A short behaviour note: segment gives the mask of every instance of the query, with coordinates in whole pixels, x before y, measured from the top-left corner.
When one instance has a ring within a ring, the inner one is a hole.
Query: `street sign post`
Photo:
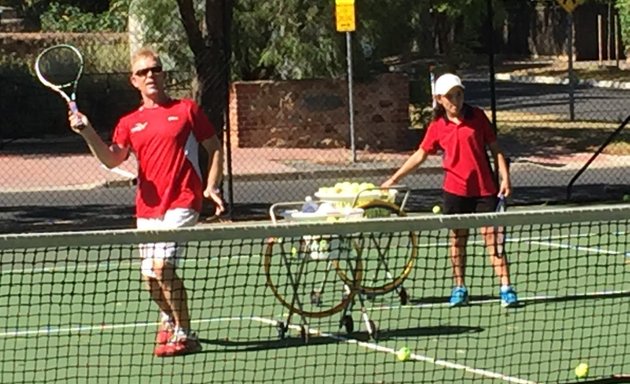
[[[335,0],[336,26],[337,32],[350,32],[355,31],[356,27],[355,18],[355,13],[354,0]]]
[[[573,56],[574,52],[573,48],[574,44],[573,16],[573,12],[578,5],[582,4],[586,0],[556,0],[559,4],[568,14],[568,30],[567,34],[568,46],[568,68],[569,90],[569,110],[570,120],[574,121],[575,117],[574,104],[574,94],[575,90],[573,64]]]
[[[567,13],[572,13],[578,5],[582,4],[585,0],[557,0],[557,1],[561,7],[565,9]]]
[[[346,36],[347,54],[347,61],[348,93],[350,142],[351,146],[352,155],[351,159],[353,163],[356,162],[356,150],[354,126],[354,122],[353,91],[352,93],[353,85],[352,80],[353,76],[352,71],[352,56],[351,33],[356,30],[355,13],[354,0],[335,0],[336,28],[338,32],[345,32]]]

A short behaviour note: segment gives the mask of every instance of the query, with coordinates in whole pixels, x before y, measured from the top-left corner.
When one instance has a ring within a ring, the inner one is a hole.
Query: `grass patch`
[[[587,121],[580,120],[570,121],[563,117],[551,114],[533,114],[513,112],[498,112],[497,118],[500,140],[509,146],[511,153],[515,151],[524,154],[567,154],[579,152],[595,152],[617,128],[620,124],[609,122]],[[617,155],[630,155],[630,128],[626,128],[602,151],[606,154]]]

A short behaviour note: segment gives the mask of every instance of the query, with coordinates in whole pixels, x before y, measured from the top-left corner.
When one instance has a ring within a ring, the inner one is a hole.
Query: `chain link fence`
[[[267,219],[269,205],[278,201],[302,200],[322,187],[345,181],[382,183],[418,146],[431,112],[431,79],[446,71],[456,71],[465,81],[467,102],[484,108],[496,125],[502,147],[511,160],[515,204],[530,204],[621,200],[630,190],[630,134],[621,126],[629,113],[627,106],[630,84],[623,81],[626,70],[615,9],[603,4],[585,4],[575,11],[572,18],[553,1],[478,1],[464,9],[443,9],[401,0],[388,5],[390,17],[379,2],[357,3],[358,28],[347,44],[346,34],[335,31],[334,4],[238,0],[216,9],[206,9],[206,1],[192,1],[189,8],[181,9],[173,1],[112,1],[108,12],[95,19],[110,18],[117,22],[90,26],[81,32],[48,32],[43,24],[21,30],[11,21],[12,30],[1,33],[0,120],[1,157],[0,187],[2,231],[132,226],[136,165],[133,158],[115,170],[106,170],[91,156],[83,140],[70,132],[63,100],[37,82],[32,69],[37,52],[57,42],[75,45],[83,54],[87,65],[78,90],[78,106],[87,114],[103,138],[109,140],[118,118],[139,106],[139,96],[129,82],[130,53],[142,46],[152,46],[163,55],[170,96],[196,98],[216,126],[223,127],[226,161],[224,195],[230,203],[232,219]],[[423,213],[441,200],[441,157],[434,156],[404,182],[413,189],[409,210]],[[574,29],[576,60],[569,63],[566,44],[570,23]],[[66,9],[51,9],[39,20],[60,21]],[[587,37],[599,35],[595,50]]]

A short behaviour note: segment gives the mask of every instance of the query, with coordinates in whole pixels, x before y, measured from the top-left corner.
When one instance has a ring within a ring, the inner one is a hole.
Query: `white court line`
[[[52,266],[31,268],[13,269],[6,269],[0,270],[0,274],[8,273],[9,274],[26,274],[43,273],[66,272],[74,272],[96,270],[103,269],[101,270],[106,270],[110,269],[110,266],[125,266],[127,263],[129,266],[140,265],[140,262],[130,261],[100,261],[102,262],[90,263],[76,263],[71,265],[65,264],[61,266]]]
[[[570,234],[566,235],[544,236],[518,237],[511,237],[508,232],[506,242],[511,243],[531,242],[543,240],[558,240],[576,238],[582,238],[586,236],[592,237],[601,235],[601,233],[590,232],[585,234]],[[420,248],[448,247],[450,244],[447,242],[437,242],[433,243],[424,243],[418,244],[419,249]],[[469,244],[484,244],[483,240],[476,240],[474,241],[470,241]]]
[[[47,336],[53,334],[67,334],[109,330],[120,329],[130,329],[139,328],[156,327],[161,323],[157,322],[140,322],[138,323],[90,325],[85,326],[65,327],[55,328],[57,327],[49,327],[37,329],[25,330],[19,330],[4,332],[0,332],[0,337],[12,337],[35,336]],[[191,323],[199,324],[204,323],[227,322],[243,320],[254,320],[253,318],[243,317],[229,317],[225,318],[219,318],[195,320],[191,320]]]
[[[551,248],[556,248],[576,250],[581,252],[590,253],[601,254],[620,255],[624,252],[612,251],[597,247],[590,247],[576,246],[559,243],[548,242],[538,241],[532,241],[530,243],[545,246]]]
[[[519,302],[551,301],[569,297],[573,299],[584,298],[591,298],[600,297],[604,298],[608,296],[623,295],[630,295],[630,290],[612,290],[610,291],[586,292],[581,293],[569,294],[563,296],[551,295],[538,295],[526,297],[519,297]],[[406,305],[384,306],[373,307],[369,308],[369,311],[379,311],[403,309],[426,308],[450,307],[449,303],[445,301],[442,303],[425,303]],[[492,304],[499,303],[500,299],[473,300],[470,301],[471,304]]]
[[[97,270],[108,270],[110,266],[139,266],[141,261],[118,260],[120,261],[103,261],[91,263],[77,262],[72,264],[66,263],[60,266],[53,266],[32,268],[0,269],[0,275],[5,274],[26,274],[43,273],[84,271]],[[263,256],[257,254],[245,256],[230,256],[212,257],[207,260],[211,261],[234,260],[241,259],[258,258]],[[194,258],[186,259],[185,257],[180,261],[180,265],[193,264],[197,262],[198,258]],[[135,257],[139,260],[140,256]]]
[[[536,384],[535,382],[505,375],[496,372],[474,368],[460,364],[438,359],[423,355],[412,353],[410,359],[418,361],[430,363],[435,365],[453,369],[462,370],[474,374],[489,378],[498,379],[506,382],[524,384]],[[329,338],[349,344],[354,344],[374,351],[387,353],[395,355],[397,351],[392,348],[381,346],[375,343],[365,342],[330,333],[324,332],[314,328],[308,328],[309,334]],[[264,318],[256,317],[252,317],[252,320],[258,321],[270,325],[277,325],[276,321]],[[300,326],[294,325],[289,325],[289,327],[300,332]]]

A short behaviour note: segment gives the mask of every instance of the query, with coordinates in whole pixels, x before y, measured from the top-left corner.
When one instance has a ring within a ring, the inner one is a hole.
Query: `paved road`
[[[567,85],[552,84],[527,83],[496,81],[496,103],[498,111],[515,111],[536,114],[554,114],[569,117],[569,90]],[[623,121],[630,112],[630,90],[611,88],[602,88],[587,86],[578,86],[574,94],[574,110],[576,120],[585,120],[615,122]],[[467,102],[488,109],[490,108],[490,86],[487,80],[477,76],[465,81]]]

